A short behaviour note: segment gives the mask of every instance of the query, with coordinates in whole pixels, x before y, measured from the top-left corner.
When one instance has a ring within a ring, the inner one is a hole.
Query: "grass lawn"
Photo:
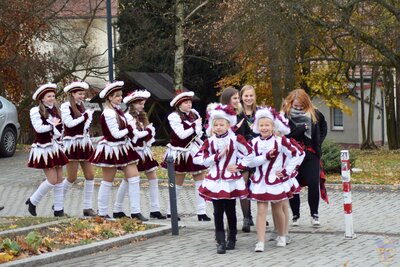
[[[356,149],[350,149],[350,158],[352,155],[356,156],[355,166],[350,166],[353,168],[360,168],[362,171],[358,173],[352,172],[351,177],[352,184],[365,184],[388,185],[400,185],[400,150],[392,150],[390,151],[386,149],[368,151]],[[327,174],[327,179],[328,183],[340,183],[341,179],[340,174]]]
[[[390,151],[386,149],[368,151],[356,149],[350,149],[350,157],[355,156],[356,158],[355,166],[350,166],[353,168],[360,168],[362,171],[358,173],[352,172],[351,177],[352,183],[357,184],[396,185],[400,185],[400,150],[394,150]],[[153,148],[153,152],[156,159],[159,163],[162,162],[165,151],[165,147],[157,146]],[[341,183],[340,173],[327,173],[327,183]],[[167,171],[159,168],[156,173],[160,179],[167,179]],[[95,167],[95,177],[101,178],[102,176],[101,168]],[[119,178],[123,178],[123,173],[118,171],[117,176]],[[81,171],[78,176],[83,177],[83,173]],[[144,179],[145,176],[142,172],[141,175]],[[340,165],[340,158],[337,159]]]

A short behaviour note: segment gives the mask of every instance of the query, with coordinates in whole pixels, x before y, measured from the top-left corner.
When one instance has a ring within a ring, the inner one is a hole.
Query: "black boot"
[[[251,220],[249,217],[245,217],[243,220],[243,222],[242,231],[247,233],[250,232]]]
[[[57,217],[63,217],[64,215],[64,210],[60,210],[58,211],[54,211],[54,216]]]
[[[211,221],[211,218],[208,217],[207,214],[201,214],[196,216],[198,216],[198,221]]]
[[[134,213],[136,214],[131,214],[131,218],[133,219],[137,219],[143,222],[144,221],[148,221],[149,219],[145,217],[140,213]]]
[[[164,214],[163,216],[160,211],[156,211],[158,212],[150,212],[150,218],[162,219],[166,219],[167,218]]]
[[[123,212],[114,212],[113,214],[113,218],[117,219],[122,218],[130,218]]]
[[[233,250],[235,248],[236,238],[237,230],[229,230],[228,232],[228,236],[226,246],[226,250]]]
[[[217,249],[217,254],[225,254],[226,252],[225,234],[225,231],[216,231]]]
[[[28,209],[29,213],[33,216],[37,216],[36,210],[36,206],[31,203],[30,199],[29,197],[25,203],[27,206],[28,204]]]

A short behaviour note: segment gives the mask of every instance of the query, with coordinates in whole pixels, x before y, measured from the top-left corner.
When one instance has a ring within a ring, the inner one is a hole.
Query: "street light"
[[[106,0],[107,18],[107,31],[108,51],[108,58],[109,78],[109,82],[111,82],[114,80],[113,75],[113,57],[112,50],[113,52],[112,45],[112,19],[111,4],[111,0]]]

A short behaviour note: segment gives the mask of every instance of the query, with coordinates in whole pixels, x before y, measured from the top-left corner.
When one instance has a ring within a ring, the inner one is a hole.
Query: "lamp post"
[[[107,20],[107,31],[108,51],[108,58],[109,78],[109,82],[113,82],[114,78],[113,75],[113,55],[112,50],[113,52],[112,41],[112,19],[111,4],[111,0],[106,0]]]

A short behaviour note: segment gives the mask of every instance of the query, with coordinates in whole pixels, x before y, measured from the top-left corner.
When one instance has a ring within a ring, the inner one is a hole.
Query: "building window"
[[[332,130],[344,130],[343,123],[343,113],[341,109],[337,108],[332,108],[332,121],[331,119],[332,125]]]

